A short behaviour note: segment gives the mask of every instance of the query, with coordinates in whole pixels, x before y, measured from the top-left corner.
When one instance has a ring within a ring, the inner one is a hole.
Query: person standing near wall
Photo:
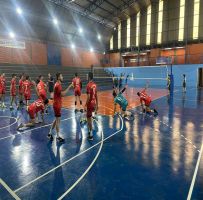
[[[186,92],[186,76],[187,75],[183,74],[183,92]]]
[[[20,78],[19,81],[18,91],[19,101],[18,109],[21,108],[19,107],[24,105],[23,100],[23,83],[25,76],[24,74],[21,74],[19,78]]]
[[[0,101],[1,99],[0,107],[5,108],[6,108],[5,101],[6,86],[6,84],[5,73],[1,73],[3,74],[0,76]]]
[[[48,77],[48,85],[47,83],[50,95],[50,99],[53,100],[54,84],[54,79],[51,75],[49,72]]]
[[[12,111],[13,107],[13,103],[15,103],[17,107],[16,96],[16,74],[12,74],[12,78],[10,86],[10,108]]]

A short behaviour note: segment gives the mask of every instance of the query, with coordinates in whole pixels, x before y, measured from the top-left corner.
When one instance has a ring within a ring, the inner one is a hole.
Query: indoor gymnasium
[[[0,200],[143,200],[203,200],[203,43],[203,0],[0,0]]]

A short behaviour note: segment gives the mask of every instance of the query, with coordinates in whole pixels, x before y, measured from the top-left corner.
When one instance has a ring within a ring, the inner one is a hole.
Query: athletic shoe
[[[88,135],[88,140],[92,140],[91,141],[93,140],[93,136]]]
[[[83,113],[83,109],[80,109],[80,112]]]
[[[2,104],[2,108],[6,108],[8,107],[4,104]]]
[[[49,141],[53,141],[53,136],[50,134],[47,135],[47,137],[51,140]]]
[[[158,113],[156,109],[154,109],[154,115],[158,115]]]
[[[17,130],[21,129],[23,127],[23,123],[21,123],[17,128]]]
[[[63,138],[59,137],[56,138],[58,142],[63,143],[65,140]]]
[[[10,106],[10,110],[14,109],[13,106]]]
[[[47,114],[48,116],[49,113],[47,109],[45,112],[45,114]]]

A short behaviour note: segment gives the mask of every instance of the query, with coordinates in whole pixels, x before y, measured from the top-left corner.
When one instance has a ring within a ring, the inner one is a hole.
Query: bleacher
[[[72,67],[52,66],[40,66],[20,65],[4,65],[0,66],[0,74],[5,72],[6,76],[6,80],[7,92],[9,92],[10,82],[12,75],[13,74],[17,74],[18,78],[20,74],[25,73],[25,74],[30,76],[31,80],[37,81],[36,80],[39,75],[43,75],[44,77],[45,82],[47,81],[48,77],[48,73],[52,73],[51,74],[55,79],[55,74],[60,71],[63,75],[64,79],[62,86],[66,87],[70,84],[73,78],[75,73],[77,72],[82,81],[84,86],[87,84],[87,75],[91,70],[91,68]],[[97,77],[101,77],[108,76],[108,74],[101,68],[97,69],[99,70],[94,70],[92,71],[97,73],[93,75],[97,78],[94,79],[97,84],[99,88],[103,88],[107,87],[111,84],[110,79],[106,80]]]

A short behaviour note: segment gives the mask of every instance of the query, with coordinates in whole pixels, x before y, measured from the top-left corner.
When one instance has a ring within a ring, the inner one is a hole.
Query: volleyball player
[[[23,86],[24,98],[26,102],[26,108],[28,111],[29,101],[31,98],[31,88],[34,84],[35,83],[31,82],[30,77],[27,75],[24,82],[23,81]]]
[[[19,102],[18,108],[20,108],[21,105],[22,107],[24,103],[23,102],[23,82],[25,77],[23,73],[22,75],[20,75],[18,90]]]
[[[147,94],[146,89],[147,91],[148,86],[146,84],[146,87],[141,91],[137,93],[138,97],[139,95],[140,101],[142,108],[143,113],[145,113],[145,112],[149,114],[152,113],[155,115],[158,115],[158,113],[156,109],[151,109],[150,106],[152,101],[151,96]]]
[[[64,142],[64,139],[59,135],[60,129],[61,114],[62,102],[62,97],[66,95],[71,87],[72,87],[72,84],[70,85],[69,86],[66,90],[62,91],[62,85],[61,85],[63,81],[63,77],[61,73],[57,73],[56,76],[56,80],[57,80],[54,86],[54,98],[53,107],[55,115],[55,120],[54,120],[48,135],[47,137],[52,141],[53,140],[53,136],[52,133],[53,129],[56,129],[56,133],[57,137],[56,138],[58,142]]]
[[[186,76],[187,75],[183,74],[183,92],[186,92]]]
[[[47,84],[49,89],[50,97],[51,100],[53,100],[53,96],[54,84],[54,79],[49,72],[48,77],[48,84]]]
[[[93,74],[94,73],[90,72],[88,74],[88,81],[89,81],[86,87],[87,98],[85,108],[86,106],[87,113],[87,117],[88,133],[88,138],[89,140],[93,140],[92,126],[93,112],[97,113],[98,107],[98,102],[97,89],[97,85],[94,83],[93,78]]]
[[[79,78],[77,73],[75,73],[75,78],[73,78],[72,83],[73,87],[74,87],[75,103],[75,112],[77,112],[77,104],[78,100],[80,104],[80,111],[83,112],[82,105],[82,101],[80,97],[81,97],[81,93],[82,85],[81,79]]]
[[[42,123],[44,123],[44,109],[45,111],[47,104],[48,106],[48,99],[44,100],[43,100],[40,98],[38,99],[28,106],[28,112],[30,119],[30,121],[28,123],[24,124],[21,123],[18,127],[17,130],[19,130],[25,127],[34,127],[37,122],[38,124],[38,114],[40,111],[41,115]]]
[[[0,98],[1,102],[0,105],[2,108],[6,108],[5,101],[6,86],[6,84],[5,73],[1,73],[3,74],[0,76]]]
[[[116,109],[117,105],[119,105],[121,110],[121,116],[126,118],[127,117],[134,118],[132,114],[133,113],[127,112],[127,110],[128,102],[126,98],[123,95],[124,91],[126,91],[127,84],[120,92],[116,87],[113,91],[114,103],[114,110],[113,117],[116,113]]]
[[[10,109],[13,109],[13,101],[16,105],[17,107],[16,96],[16,74],[12,74],[12,78],[10,86]]]

